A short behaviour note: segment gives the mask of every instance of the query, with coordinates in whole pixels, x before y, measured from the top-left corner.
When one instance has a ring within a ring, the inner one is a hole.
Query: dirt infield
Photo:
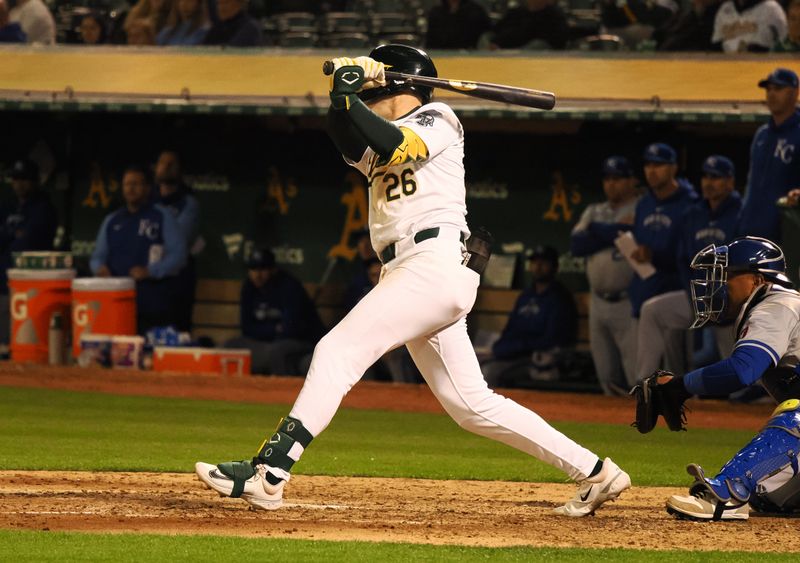
[[[760,517],[747,522],[706,524],[677,521],[663,511],[665,498],[684,489],[636,487],[593,517],[576,520],[554,516],[551,509],[574,494],[573,485],[504,482],[446,481],[369,478],[339,478],[298,475],[287,486],[285,508],[275,512],[251,512],[243,501],[219,498],[188,474],[0,471],[0,528],[17,529],[202,534],[493,546],[615,547],[647,549],[726,550],[787,552],[800,550],[795,540],[798,520]],[[181,397],[269,403],[291,403],[303,381],[295,378],[231,378],[221,383],[218,377],[33,367],[5,363],[0,366],[0,386],[52,388],[139,395]],[[514,391],[506,394],[552,420],[629,423],[632,409],[630,400],[568,394]],[[345,399],[345,407],[425,412],[442,412],[426,387],[362,382]],[[733,406],[723,402],[695,401],[689,420],[693,426],[757,429],[772,410],[769,405]]]

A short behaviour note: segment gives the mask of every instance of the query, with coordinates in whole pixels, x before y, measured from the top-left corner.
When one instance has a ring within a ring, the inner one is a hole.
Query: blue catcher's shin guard
[[[713,479],[705,477],[701,468],[693,463],[686,470],[697,479],[690,489],[690,494],[696,494],[705,489],[712,493],[720,502],[742,505],[754,499],[753,495],[760,497],[778,491],[791,481],[800,480],[798,473],[798,455],[800,451],[800,400],[793,399],[782,402],[776,409],[764,428],[721,469],[719,474]]]

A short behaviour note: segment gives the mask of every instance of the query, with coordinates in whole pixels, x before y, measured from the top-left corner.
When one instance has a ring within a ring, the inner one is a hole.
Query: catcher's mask
[[[775,243],[763,238],[747,236],[736,239],[727,245],[717,246],[709,245],[696,254],[690,265],[695,275],[691,283],[691,289],[695,318],[690,328],[700,328],[708,322],[719,322],[723,317],[728,303],[727,282],[730,276],[742,273],[759,273],[768,281],[786,287],[792,287],[792,283],[785,274],[786,268],[783,252]]]

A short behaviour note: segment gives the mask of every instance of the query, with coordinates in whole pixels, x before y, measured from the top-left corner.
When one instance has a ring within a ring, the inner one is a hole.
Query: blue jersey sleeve
[[[724,395],[749,386],[756,382],[766,370],[775,364],[771,355],[762,348],[750,346],[735,348],[733,353],[729,358],[691,372],[684,377],[684,385],[688,391],[696,395]]]

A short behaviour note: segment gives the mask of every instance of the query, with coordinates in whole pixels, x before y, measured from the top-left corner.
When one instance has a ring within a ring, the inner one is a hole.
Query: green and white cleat
[[[263,510],[274,510],[280,508],[283,503],[282,497],[285,484],[288,479],[288,472],[285,479],[279,479],[268,473],[269,467],[261,464],[255,465],[249,461],[238,461],[214,465],[198,461],[195,466],[195,471],[200,481],[224,497],[241,498],[250,504],[253,508]]]

